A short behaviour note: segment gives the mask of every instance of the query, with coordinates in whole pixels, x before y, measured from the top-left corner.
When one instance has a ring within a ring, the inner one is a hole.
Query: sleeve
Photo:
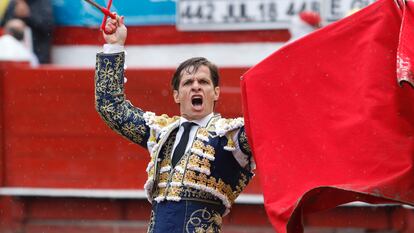
[[[244,126],[240,128],[237,134],[237,137],[236,141],[238,142],[240,150],[245,154],[250,155],[252,154],[250,147],[248,143],[247,135],[246,135]]]
[[[253,171],[256,167],[255,163],[247,138],[245,131],[244,126],[240,128],[233,135],[233,140],[235,143],[235,149],[233,152],[234,156],[241,166],[251,171]]]
[[[140,109],[133,106],[129,101],[125,99],[124,88],[124,65],[125,55],[122,51],[121,53],[111,54],[105,54],[101,53],[97,54],[95,78],[95,106],[97,111],[108,126],[115,131],[131,141],[147,148],[147,143],[150,133],[150,128],[147,126],[143,116],[145,112]]]

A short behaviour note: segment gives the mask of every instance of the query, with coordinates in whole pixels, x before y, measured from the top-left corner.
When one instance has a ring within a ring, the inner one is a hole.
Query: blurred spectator
[[[54,26],[54,21],[53,17],[52,6],[50,0],[10,0],[10,4],[9,4],[4,17],[2,24],[13,18],[18,18],[24,21],[30,28],[32,32],[33,46],[34,52],[38,58],[40,63],[50,63],[50,52],[52,40],[52,33]]]
[[[12,19],[7,21],[4,28],[4,35],[0,37],[0,47],[1,51],[0,56],[0,60],[7,61],[25,61],[30,62],[32,67],[38,66],[39,63],[36,56],[34,54],[29,48],[25,46],[24,42],[26,25],[22,20],[18,19]]]
[[[321,27],[321,18],[319,14],[319,13],[311,11],[303,11],[297,15],[293,17],[290,26],[289,31],[291,35],[289,42],[295,40],[308,34],[312,32]]]

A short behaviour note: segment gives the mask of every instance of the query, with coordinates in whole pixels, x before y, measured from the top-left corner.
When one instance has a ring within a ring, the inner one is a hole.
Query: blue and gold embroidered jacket
[[[149,150],[151,158],[147,168],[148,177],[145,187],[149,201],[161,202],[165,200],[178,201],[185,199],[191,199],[209,202],[218,202],[224,205],[227,213],[237,197],[253,176],[252,170],[253,166],[251,156],[244,129],[244,122],[242,118],[232,119],[226,119],[216,115],[212,118],[206,127],[200,127],[197,131],[190,150],[185,153],[175,167],[171,167],[171,154],[175,138],[179,125],[179,116],[171,117],[164,115],[158,116],[151,112],[146,112],[134,106],[124,98],[124,53],[110,54],[99,53],[97,57],[95,80],[95,93],[96,109],[108,126],[126,138]],[[247,157],[247,165],[242,167],[233,155],[233,150],[240,149]]]

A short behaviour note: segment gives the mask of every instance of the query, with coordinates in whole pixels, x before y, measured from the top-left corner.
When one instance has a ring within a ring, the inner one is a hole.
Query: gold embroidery
[[[239,136],[239,142],[241,145],[241,149],[242,147],[243,151],[249,153],[247,154],[251,154],[251,149],[248,143],[247,136],[245,132],[246,131],[242,131]]]
[[[227,141],[227,145],[223,148],[226,150],[233,151],[237,148],[235,148],[235,144],[233,140],[233,138],[234,132],[232,132],[234,131],[230,132],[226,135]]]
[[[220,215],[216,213],[217,214],[214,214],[212,218],[216,225],[217,225],[221,226],[222,222],[222,218],[221,215]]]
[[[180,173],[176,172],[174,174],[173,173],[172,182],[181,182],[183,178],[183,175]]]
[[[208,170],[210,170],[210,163],[208,159],[204,158],[202,160],[201,158],[200,165],[201,169]]]
[[[174,137],[171,133],[163,144],[156,144],[154,151],[163,153],[158,157],[160,161],[156,162],[153,156],[152,161],[157,163],[157,172],[155,176],[155,190],[153,190],[152,196],[156,201],[171,200],[177,201],[184,198],[192,198],[206,201],[212,203],[221,202],[227,209],[233,204],[236,198],[246,185],[250,177],[242,174],[242,171],[234,174],[240,178],[238,185],[234,187],[226,183],[221,178],[210,176],[210,174],[216,151],[212,145],[204,145],[209,142],[200,137],[208,135],[209,139],[227,140],[223,137],[217,137],[213,131],[210,136],[210,132],[205,129],[200,128],[196,138],[192,145],[191,152],[184,155],[177,165],[175,169],[170,167],[171,163],[170,159],[172,151]],[[174,121],[174,118],[170,118],[166,115],[160,115],[150,119],[156,127],[151,127],[150,135],[154,143],[159,143],[155,137],[160,129]],[[227,145],[231,146],[235,143],[230,140]],[[199,228],[199,230],[208,230],[208,228]],[[231,136],[229,131],[225,136]],[[155,169],[148,169],[153,173]]]
[[[202,127],[200,127],[197,132],[197,137],[202,140],[204,141],[208,141],[209,139],[209,133],[207,129]]]
[[[237,197],[242,191],[247,186],[248,180],[247,176],[243,174],[241,174],[241,180],[240,178],[239,183],[236,187],[236,189],[233,193],[233,195]]]
[[[133,107],[129,102],[124,99],[123,86],[123,66],[124,56],[123,52],[118,54],[109,56],[97,55],[97,67],[95,76],[96,86],[96,91],[95,96],[98,111],[108,126],[132,141],[141,145],[145,145],[144,139],[147,133],[147,129],[144,124],[143,117],[143,112],[138,108]]]
[[[219,190],[223,190],[225,185],[225,183],[220,179],[219,179],[215,187]]]
[[[117,72],[116,73],[118,74],[123,71],[123,65],[124,57],[124,53],[121,53],[120,55],[115,58],[116,63],[115,64],[115,68]]]
[[[187,170],[185,174],[185,181],[192,183],[196,183],[196,173],[194,171],[188,170]]]
[[[179,162],[179,166],[183,168],[185,167],[186,163],[186,159],[181,159]]]
[[[153,177],[154,173],[154,167],[153,167],[149,169],[148,174],[149,177]]]
[[[191,154],[189,160],[189,165],[194,166],[198,166],[200,162],[200,158],[194,154]]]
[[[139,134],[137,134],[136,125],[132,122],[127,122],[122,128],[122,130],[124,133],[128,138],[132,138],[135,142],[141,143],[143,139],[141,135]]]
[[[160,166],[161,168],[165,167],[169,165],[169,160],[167,159],[163,159],[161,162]]]
[[[208,211],[205,207],[204,209],[200,209],[193,212],[190,216],[189,220],[186,224],[186,233],[217,233],[221,231],[221,227],[222,219],[221,215],[214,211]]]
[[[213,194],[206,191],[200,190],[194,188],[183,186],[182,189],[183,190],[181,196],[184,199],[197,199],[200,201],[204,201],[209,203],[213,203],[217,204],[220,203],[220,200],[215,196]]]
[[[197,184],[204,186],[208,185],[207,184],[207,175],[202,173],[201,172],[197,178]]]
[[[166,190],[167,189],[163,187],[156,190],[158,190],[157,193],[158,191],[158,195],[155,196],[164,196]]]
[[[154,194],[153,192],[152,197],[161,197],[166,195],[166,188],[168,181],[169,183],[170,171],[171,167],[167,170],[161,172],[161,168],[162,169],[169,166],[170,164],[169,156],[168,151],[172,151],[171,150],[167,148],[171,148],[174,142],[174,137],[170,137],[164,144],[165,149],[163,150],[163,154],[162,158],[164,158],[160,161],[154,161],[156,160],[155,155],[152,155],[152,160],[154,163],[158,163],[157,167],[157,171],[156,175],[154,169],[155,165],[150,171],[155,175],[156,184]],[[161,183],[163,183],[162,184],[161,188],[157,185]]]
[[[216,178],[214,177],[210,177],[207,182],[207,185],[210,187],[215,187],[216,183]]]
[[[151,212],[151,214],[149,223],[147,231],[147,233],[152,233],[153,231],[153,230],[155,223],[155,213],[152,209]]]
[[[168,115],[164,114],[160,115],[162,116],[155,116],[155,117],[154,121],[156,125],[161,126],[159,127],[163,128],[168,125],[169,125],[174,122],[178,120],[180,118],[177,116],[169,117]]]
[[[213,156],[215,155],[215,151],[214,147],[210,146],[212,145],[209,145],[205,146],[205,153],[210,155]]]
[[[199,140],[195,140],[193,144],[193,148],[195,149],[199,149],[199,150],[203,151],[204,147],[204,143],[203,142]]]
[[[175,134],[171,134],[170,136],[164,144],[163,147],[164,147],[163,152],[163,154],[162,159],[163,159],[161,163],[161,167],[163,167],[171,164],[171,161],[170,156],[171,156],[174,143],[175,138]]]
[[[207,177],[207,175],[202,173],[197,174],[196,172],[189,170],[187,170],[185,174],[184,181],[185,183],[192,184],[201,185],[199,186],[207,187],[214,190],[222,195],[224,195],[228,198],[231,203],[233,203],[237,196],[233,191],[230,185],[226,184],[222,179],[218,179],[218,181],[213,177]]]
[[[169,177],[169,173],[167,172],[162,172],[164,173],[160,173],[159,178],[159,182],[161,183],[163,182],[167,182]]]
[[[105,99],[101,102],[103,102],[101,106],[100,107],[100,111],[106,113],[113,113],[115,110],[113,103],[112,103],[108,100]]]
[[[179,197],[179,196],[181,189],[178,187],[170,187],[168,190],[167,196],[170,197]]]
[[[114,69],[108,65],[112,64],[106,59],[105,58],[106,65],[104,69],[100,69],[99,72],[99,77],[103,78],[104,79],[112,79],[112,78],[115,73]]]
[[[156,143],[155,130],[153,129],[151,129],[150,134],[149,142],[154,143]]]
[[[146,134],[146,127],[143,125],[138,125],[137,128],[137,133],[138,133],[143,136]]]

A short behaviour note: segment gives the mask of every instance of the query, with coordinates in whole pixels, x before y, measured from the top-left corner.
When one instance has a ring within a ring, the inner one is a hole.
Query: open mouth
[[[203,100],[202,97],[198,96],[194,96],[191,101],[193,106],[198,107],[196,106],[201,106],[203,104]]]

